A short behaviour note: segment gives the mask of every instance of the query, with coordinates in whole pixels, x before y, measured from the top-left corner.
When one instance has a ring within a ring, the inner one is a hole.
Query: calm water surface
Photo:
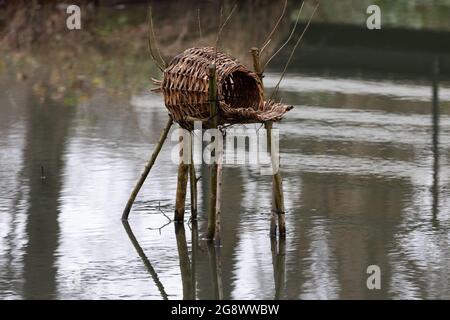
[[[88,101],[71,108],[51,101],[42,103],[33,95],[31,81],[19,82],[5,72],[0,78],[0,259],[0,299],[131,299],[222,298],[229,299],[293,299],[450,298],[450,184],[449,177],[450,141],[450,85],[443,82],[441,89],[440,144],[437,152],[433,152],[430,83],[424,80],[392,80],[319,74],[288,74],[282,85],[283,101],[296,106],[278,126],[281,131],[281,153],[288,231],[286,242],[276,243],[269,238],[270,180],[253,167],[226,167],[224,171],[222,248],[209,247],[203,239],[206,227],[205,208],[202,197],[206,187],[200,179],[200,210],[198,226],[189,224],[177,228],[167,220],[160,212],[173,216],[177,167],[170,161],[171,143],[166,143],[133,208],[129,225],[122,225],[120,216],[129,195],[167,119],[161,96],[150,94],[137,95],[130,99],[113,97],[99,91]],[[373,263],[381,267],[381,290],[368,290],[366,268]],[[279,75],[273,73],[264,78],[268,87],[275,85]],[[43,166],[45,179],[41,179]]]

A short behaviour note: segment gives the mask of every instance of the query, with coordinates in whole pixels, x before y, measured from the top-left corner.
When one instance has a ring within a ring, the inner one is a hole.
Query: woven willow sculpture
[[[164,81],[157,83],[164,96],[165,104],[174,121],[178,123],[185,129],[192,129],[192,121],[203,121],[203,127],[211,128],[208,89],[209,85],[208,72],[208,66],[215,62],[217,77],[217,94],[219,114],[218,125],[229,124],[274,121],[280,120],[284,114],[292,108],[279,103],[263,101],[263,86],[257,75],[231,57],[221,52],[217,52],[212,46],[203,48],[191,48],[176,56],[164,71]]]
[[[202,121],[202,128],[215,128],[230,124],[255,123],[264,123],[268,134],[269,153],[271,146],[271,135],[272,123],[280,120],[293,107],[270,101],[264,101],[264,92],[260,70],[251,71],[231,57],[224,53],[218,52],[212,47],[190,48],[173,58],[169,65],[164,70],[164,77],[162,81],[152,80],[158,87],[152,91],[162,92],[165,104],[169,112],[170,118],[165,127],[151,157],[133,191],[123,213],[122,219],[127,220],[132,205],[153,164],[167,136],[173,121],[177,122],[183,129],[192,130],[194,121]],[[191,204],[191,218],[196,219],[197,202],[196,187],[197,178],[193,164],[180,163],[178,173],[177,196],[175,208],[175,221],[183,221],[188,176],[190,172]],[[210,205],[208,219],[208,238],[217,240],[220,233],[220,206],[221,164],[215,163],[211,165],[211,182]],[[284,236],[285,232],[284,219],[284,203],[280,175],[277,171],[273,176],[273,204],[271,220],[271,234],[276,233],[276,224],[274,230],[275,213],[278,214],[278,220],[280,236]],[[259,49],[252,49],[255,68],[259,70]]]

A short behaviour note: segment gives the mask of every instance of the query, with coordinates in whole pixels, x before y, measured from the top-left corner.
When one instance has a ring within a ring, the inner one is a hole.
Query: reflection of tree
[[[373,179],[363,180],[358,183],[364,183],[365,189],[347,187],[341,201],[334,214],[336,219],[348,213],[347,207],[351,207],[353,212],[361,216],[353,218],[361,220],[361,227],[350,227],[344,232],[340,232],[335,229],[331,233],[330,239],[335,247],[336,259],[341,262],[338,266],[337,271],[342,289],[340,293],[342,298],[374,298],[386,295],[389,281],[389,276],[391,268],[387,254],[390,243],[394,241],[397,226],[400,221],[406,194],[411,194],[411,188],[406,181],[400,180],[386,188],[386,182]],[[381,290],[368,291],[366,285],[366,268],[373,264],[379,265],[383,273]],[[358,182],[353,179],[353,184],[350,180],[346,185],[353,185]]]
[[[395,240],[397,229],[402,217],[404,203],[408,200],[407,195],[413,193],[407,181],[399,180],[389,182],[373,177],[354,176],[330,173],[320,174],[302,173],[302,191],[301,195],[302,207],[300,214],[303,219],[296,219],[291,228],[298,236],[296,250],[289,251],[289,259],[296,262],[294,269],[288,267],[286,271],[285,294],[287,299],[294,299],[301,296],[319,298],[378,298],[386,295],[390,281],[391,267],[389,257],[386,253]],[[378,264],[382,271],[382,290],[369,291],[366,287],[366,267],[372,264]],[[354,221],[354,225],[342,221]]]
[[[30,100],[27,105],[28,111],[26,140],[24,149],[25,173],[26,180],[29,187],[29,205],[27,213],[27,225],[26,230],[28,237],[28,241],[25,253],[24,262],[25,283],[24,288],[24,298],[31,299],[45,299],[54,298],[56,294],[56,281],[55,252],[57,248],[59,230],[58,219],[60,192],[62,184],[62,174],[64,163],[64,154],[71,118],[73,113],[71,109],[58,105],[37,105],[34,100]],[[41,179],[41,166],[44,170],[45,180]]]
[[[17,238],[20,231],[21,222],[22,204],[25,199],[26,188],[20,181],[23,174],[21,171],[23,165],[21,157],[12,155],[11,150],[15,153],[22,148],[20,141],[22,137],[21,135],[15,135],[14,142],[8,145],[13,127],[20,122],[22,111],[23,88],[12,86],[7,77],[0,77],[0,87],[5,89],[0,92],[0,131],[1,149],[0,162],[2,165],[0,171],[0,181],[2,182],[0,186],[0,215],[4,221],[9,221],[8,225],[0,221],[0,245],[2,249],[2,257],[0,261],[0,276],[4,279],[17,279],[22,277],[19,268],[15,267],[16,263],[16,250],[22,246],[17,242]],[[0,296],[8,292],[20,293],[17,281],[0,281]],[[21,97],[20,102],[16,98],[17,94]],[[5,138],[7,143],[5,149]]]

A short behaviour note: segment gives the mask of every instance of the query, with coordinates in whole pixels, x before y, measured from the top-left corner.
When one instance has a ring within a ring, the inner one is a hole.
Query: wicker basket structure
[[[293,106],[287,106],[276,102],[263,100],[263,86],[257,75],[248,69],[233,58],[224,53],[216,51],[212,46],[202,48],[190,48],[173,58],[170,63],[164,71],[164,77],[158,89],[163,93],[166,107],[174,121],[184,128],[191,130],[193,121],[203,121],[203,127],[210,127],[211,114],[209,110],[208,81],[208,66],[215,61],[217,76],[217,95],[219,103],[219,124],[251,123],[280,120],[287,111],[291,110]]]

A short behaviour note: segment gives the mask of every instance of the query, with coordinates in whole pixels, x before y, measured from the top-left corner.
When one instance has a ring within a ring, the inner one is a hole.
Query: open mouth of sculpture
[[[211,99],[217,100],[218,117],[215,119],[219,125],[227,124],[248,123],[271,121],[279,121],[291,107],[272,101],[264,101],[263,86],[257,75],[231,57],[221,52],[217,52],[212,46],[203,48],[191,48],[176,56],[164,72],[164,78],[162,82],[156,81],[155,84],[159,85],[164,97],[165,103],[174,121],[184,128],[192,130],[194,121],[201,121],[203,126],[207,128],[213,126],[211,112]],[[209,84],[208,68],[212,61],[216,61],[216,79]],[[217,89],[213,99],[209,95],[210,85]]]
[[[258,110],[262,103],[262,95],[256,79],[247,72],[239,71],[235,71],[226,76],[226,78],[222,81],[221,90],[221,94],[223,97],[225,103],[232,108],[250,108],[256,110]]]

